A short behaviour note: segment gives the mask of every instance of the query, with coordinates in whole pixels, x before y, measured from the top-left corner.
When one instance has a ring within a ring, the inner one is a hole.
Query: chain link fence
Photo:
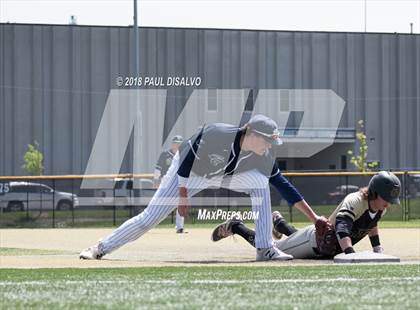
[[[101,184],[107,184],[104,188],[82,189],[82,180],[87,176],[4,177],[0,177],[0,228],[29,227],[92,227],[115,226],[143,211],[156,191],[151,180],[151,175],[110,175],[106,176],[90,176],[88,178],[102,180]],[[366,186],[374,173],[341,173],[284,173],[301,193],[317,214],[328,216],[348,193],[356,191],[361,187]],[[251,210],[251,201],[247,195],[223,189],[205,189],[193,198],[191,214],[186,220],[186,224],[205,223],[218,223],[224,220],[222,216],[234,211],[246,212]],[[393,205],[387,211],[384,220],[395,221],[407,221],[420,218],[420,172],[394,172],[402,182],[401,205]],[[286,219],[292,222],[308,221],[300,212],[287,204],[273,187],[271,193],[272,209],[280,211]],[[173,211],[162,223],[170,224],[175,222],[175,213]],[[217,218],[211,217],[217,210],[220,214]],[[210,216],[202,217],[204,209]]]

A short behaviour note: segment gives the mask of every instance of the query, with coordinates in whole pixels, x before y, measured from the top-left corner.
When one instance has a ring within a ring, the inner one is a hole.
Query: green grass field
[[[287,266],[280,263],[278,267],[194,267],[79,269],[35,269],[31,270],[11,269],[0,269],[0,297],[2,309],[26,309],[31,308],[58,309],[237,309],[242,308],[255,309],[417,309],[420,296],[420,282],[419,265],[355,265]]]

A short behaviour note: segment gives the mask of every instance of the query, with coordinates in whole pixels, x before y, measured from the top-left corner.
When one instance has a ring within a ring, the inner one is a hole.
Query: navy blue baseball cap
[[[173,143],[181,144],[183,141],[183,137],[179,135],[177,135],[173,137],[172,142]]]
[[[270,118],[266,116],[261,114],[257,114],[252,117],[248,123],[249,128],[254,132],[262,136],[265,140],[273,145],[280,145],[284,143],[279,137],[279,133],[277,125],[275,121]]]

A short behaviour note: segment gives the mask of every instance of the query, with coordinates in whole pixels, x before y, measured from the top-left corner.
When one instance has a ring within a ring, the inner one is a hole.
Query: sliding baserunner
[[[400,181],[393,173],[382,171],[372,177],[367,187],[360,188],[358,192],[348,194],[331,215],[328,222],[319,221],[302,229],[298,230],[288,223],[279,212],[273,212],[274,231],[279,234],[285,234],[288,238],[273,242],[276,248],[299,259],[322,258],[330,258],[342,252],[347,254],[354,253],[353,245],[362,240],[365,236],[369,236],[373,251],[379,253],[383,252],[379,237],[378,222],[383,216],[390,205],[400,203],[399,198],[401,187]],[[254,247],[254,231],[246,227],[240,219],[234,218],[217,226],[212,233],[212,241],[218,241],[234,234],[240,235]]]

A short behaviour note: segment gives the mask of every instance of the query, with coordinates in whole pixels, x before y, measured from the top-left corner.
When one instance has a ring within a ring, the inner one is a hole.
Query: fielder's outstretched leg
[[[99,241],[97,244],[81,252],[79,256],[82,259],[99,259],[103,256],[110,253],[127,243],[135,240],[166,218],[171,211],[177,206],[178,196],[178,183],[176,175],[173,175],[171,179],[167,183],[168,186],[160,186],[147,207],[142,213],[126,221],[108,236]]]
[[[97,244],[81,252],[79,256],[82,259],[99,259],[117,249],[127,243],[136,240],[167,217],[178,205],[179,195],[177,170],[179,165],[179,157],[176,155],[168,172],[162,180],[162,182],[146,209],[141,213],[125,222],[108,236],[99,241]],[[205,178],[199,177],[191,177],[188,184],[189,189],[188,193],[192,196],[207,186],[207,182]]]
[[[226,178],[222,183],[222,187],[228,188],[234,191],[243,192],[249,194],[251,199],[253,213],[256,215],[255,223],[256,227],[255,242],[257,248],[269,248],[273,246],[273,241],[271,233],[272,229],[271,208],[270,190],[267,177],[257,170],[252,170],[237,174],[236,174],[229,178]]]

